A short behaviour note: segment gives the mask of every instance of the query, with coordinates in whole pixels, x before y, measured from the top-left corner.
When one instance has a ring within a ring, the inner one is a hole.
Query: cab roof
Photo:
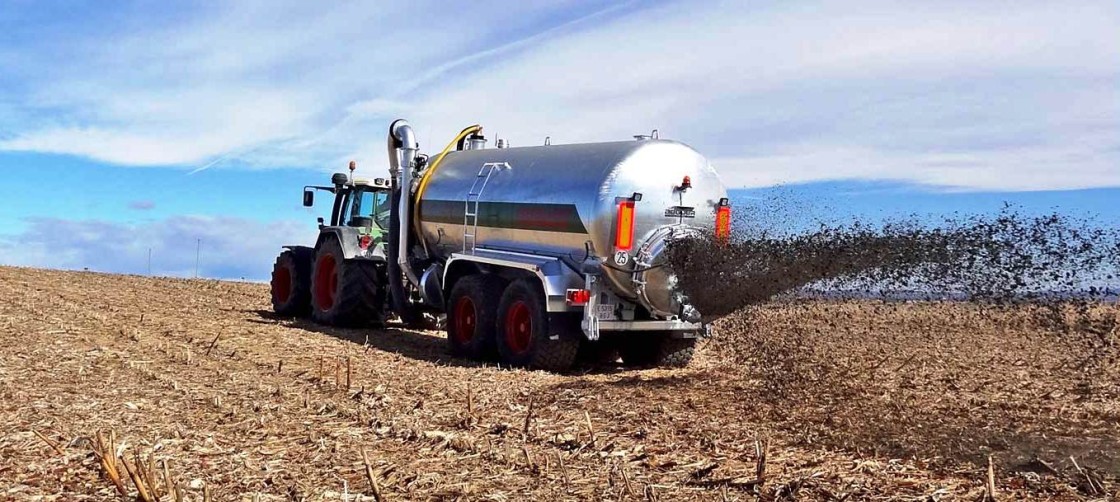
[[[363,179],[355,178],[351,184],[355,186],[361,186],[379,188],[390,188],[390,183],[387,179],[383,178],[367,179]]]

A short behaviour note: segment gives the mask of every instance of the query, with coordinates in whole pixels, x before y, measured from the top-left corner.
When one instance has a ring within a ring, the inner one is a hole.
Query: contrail
[[[193,175],[199,172],[206,170],[223,161],[229,158],[235,154],[231,153],[220,157],[210,162],[187,173],[187,176]]]

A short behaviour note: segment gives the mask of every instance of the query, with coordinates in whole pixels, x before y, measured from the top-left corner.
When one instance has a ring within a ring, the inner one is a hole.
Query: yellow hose
[[[413,213],[413,218],[414,229],[426,253],[427,249],[426,243],[422,236],[420,220],[420,206],[424,192],[431,178],[443,159],[462,139],[471,134],[483,130],[481,125],[475,124],[464,129],[456,136],[430,164],[421,177],[415,196],[415,201]]]

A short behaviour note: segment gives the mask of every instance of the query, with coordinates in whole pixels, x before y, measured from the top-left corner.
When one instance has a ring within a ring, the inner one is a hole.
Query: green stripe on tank
[[[478,227],[484,227],[585,234],[587,231],[574,204],[531,203],[492,202],[480,201],[478,205]],[[464,224],[465,201],[438,200],[426,199],[421,202],[420,212],[422,221],[455,224]]]

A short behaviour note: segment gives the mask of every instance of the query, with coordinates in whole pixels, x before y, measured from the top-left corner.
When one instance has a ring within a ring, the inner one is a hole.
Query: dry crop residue
[[[149,464],[155,476],[138,475],[149,491],[168,494],[167,478],[187,500],[233,500],[600,499],[623,500],[888,499],[954,496],[973,499],[988,491],[987,458],[992,455],[995,493],[1000,499],[1104,497],[1116,490],[1120,405],[1111,348],[1116,338],[1116,306],[1096,305],[1083,313],[1008,306],[994,313],[970,304],[909,303],[783,302],[754,306],[719,322],[719,336],[704,346],[690,369],[632,371],[608,366],[568,375],[500,369],[448,357],[440,333],[399,330],[343,330],[269,316],[265,285],[0,268],[0,499],[121,499],[92,450],[98,432],[115,432],[118,455],[138,469]],[[122,472],[124,491],[135,498],[137,484]],[[766,453],[762,479],[758,479],[759,453]]]

